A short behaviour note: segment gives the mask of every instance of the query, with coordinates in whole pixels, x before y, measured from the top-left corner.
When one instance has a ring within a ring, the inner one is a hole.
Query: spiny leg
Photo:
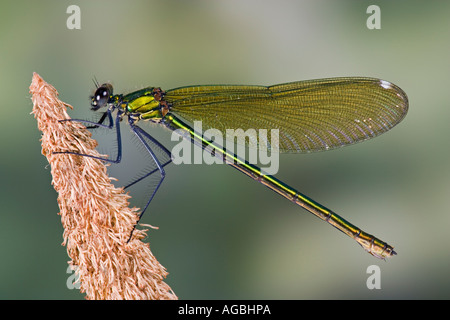
[[[90,124],[92,125],[85,128],[90,129],[94,129],[100,127],[109,128],[107,129],[112,129],[114,125],[113,122],[111,109],[110,111],[109,109],[103,113],[100,119],[96,122],[83,119],[67,119],[59,120],[60,123],[64,122],[68,122],[70,121]],[[108,116],[109,124],[110,125],[107,125],[103,124],[103,123]]]
[[[142,133],[142,135],[153,143],[155,147],[159,148],[160,151],[167,156],[168,159],[164,161],[158,161],[161,165],[161,167],[164,167],[172,162],[171,156],[171,152],[160,143],[144,130],[138,126],[134,126],[134,129],[138,130],[141,135]],[[124,187],[124,189],[126,189],[134,185],[139,182],[148,177],[159,170],[158,166],[157,168],[150,171],[146,173],[142,176],[136,179]],[[147,153],[149,147],[152,151],[155,150],[154,149],[150,147],[147,142],[147,145],[143,144]],[[154,151],[153,154],[156,158],[159,158],[155,155]],[[139,139],[142,143],[141,137],[140,136]],[[153,160],[153,155],[152,157]]]
[[[89,121],[87,122],[83,120],[76,120],[76,121],[88,123],[92,123],[94,125],[85,127],[88,129],[95,129],[101,126],[102,127],[104,127],[106,126],[102,124],[106,118],[108,115],[108,117],[110,124],[107,126],[106,127],[107,128],[111,129],[113,125],[112,117],[111,112],[112,111],[108,110],[104,112],[98,122],[91,122]],[[63,121],[73,121],[73,119],[68,119],[70,120],[60,120]]]
[[[145,131],[141,128],[133,123],[133,120],[129,119],[129,121],[131,128],[142,144],[147,152],[149,153],[156,167],[155,169],[149,172],[127,185],[125,188],[127,188],[141,181],[159,170],[161,176],[149,199],[140,214],[137,221],[130,234],[130,236],[127,242],[129,242],[136,227],[153,198],[161,185],[165,177],[165,172],[164,167],[171,162],[171,153],[155,139]],[[163,163],[161,163],[150,146],[146,139],[150,141],[163,151],[168,156],[168,160]]]
[[[100,157],[68,151],[62,152],[54,152],[54,154],[73,154],[92,158],[97,159],[111,163],[120,163],[122,156],[122,145],[120,127],[121,111],[116,114],[115,124],[112,117],[111,110],[107,110],[102,116],[98,122],[96,122],[80,119],[69,119],[59,120],[59,122],[74,121],[89,124],[93,125],[86,128],[90,129],[94,129],[100,127],[111,129],[115,127],[116,131],[117,141],[118,147],[117,156],[115,160],[107,159],[109,158]],[[107,117],[109,121],[109,125],[102,124]]]

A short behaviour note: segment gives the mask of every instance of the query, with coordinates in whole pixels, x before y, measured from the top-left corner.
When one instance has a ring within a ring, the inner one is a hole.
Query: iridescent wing
[[[408,109],[408,100],[406,95],[398,86],[386,81],[372,78],[348,77],[302,81],[265,87],[261,86],[219,85],[184,87],[166,91],[165,100],[172,104],[172,112],[189,122],[202,121],[203,130],[214,128],[219,130],[225,134],[227,129],[242,129],[241,134],[245,134],[248,129],[266,129],[269,147],[280,152],[311,152],[331,149],[373,138],[391,129],[405,117]],[[279,146],[277,149],[271,138],[272,129],[278,129]],[[245,143],[251,147],[261,148],[261,140],[250,139]]]

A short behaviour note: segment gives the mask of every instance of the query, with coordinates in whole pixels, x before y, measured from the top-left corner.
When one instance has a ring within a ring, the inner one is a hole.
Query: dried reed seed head
[[[121,188],[117,188],[112,184],[103,161],[88,157],[69,154],[55,154],[55,152],[69,151],[99,157],[105,157],[94,150],[98,143],[91,138],[91,134],[81,123],[74,121],[59,122],[59,120],[70,118],[66,111],[67,107],[73,108],[58,99],[58,93],[55,88],[45,82],[38,74],[34,73],[30,89],[32,95],[33,109],[32,113],[37,120],[39,129],[42,133],[42,154],[46,156],[51,166],[52,183],[58,194],[58,201],[64,232],[63,237],[70,259],[69,264],[75,268],[80,280],[80,290],[86,293],[86,299],[178,299],[170,287],[162,280],[168,275],[165,269],[152,254],[148,244],[141,241],[146,235],[146,230],[135,230],[132,239],[127,243],[130,233],[138,218],[138,209],[129,207],[129,195]]]

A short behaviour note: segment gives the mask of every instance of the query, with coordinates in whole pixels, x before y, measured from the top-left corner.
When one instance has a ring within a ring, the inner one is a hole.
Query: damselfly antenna
[[[94,77],[92,80],[96,88],[100,87],[99,86],[99,83],[95,76]]]

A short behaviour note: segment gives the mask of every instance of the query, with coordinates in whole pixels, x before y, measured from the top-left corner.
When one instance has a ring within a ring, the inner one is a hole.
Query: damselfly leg
[[[128,118],[132,131],[138,139],[140,144],[144,146],[145,152],[149,154],[151,165],[149,165],[149,169],[123,188],[127,189],[149,177],[154,173],[159,172],[160,176],[156,184],[152,185],[149,198],[145,203],[136,223],[130,233],[127,243],[131,240],[134,230],[157,192],[164,179],[165,175],[164,167],[171,162],[171,153],[155,139],[141,128],[134,124],[132,119]],[[106,162],[118,164],[122,161],[122,140],[120,128],[121,111],[118,111],[114,121],[113,119],[111,110],[107,110],[101,117],[98,122],[79,119],[74,119],[60,120],[61,123],[70,121],[73,122],[78,122],[89,125],[85,128],[92,129],[103,128],[116,130],[117,144],[117,157],[114,159],[109,159],[105,157],[100,157],[68,151],[60,152],[55,152],[55,154],[71,154],[88,157],[101,160]],[[158,150],[158,154],[162,156],[160,161],[153,150],[154,149]],[[108,119],[109,124],[102,123],[107,119]]]
[[[145,150],[150,156],[150,166],[148,167],[148,171],[128,184],[125,188],[126,189],[149,177],[154,173],[159,172],[159,177],[156,183],[149,188],[150,192],[149,191],[150,196],[143,207],[138,219],[138,223],[159,189],[165,177],[165,172],[164,167],[172,162],[170,150],[168,150],[149,134],[141,128],[133,123],[132,119],[129,119],[130,126],[133,132],[139,140],[142,146],[144,146]],[[159,158],[154,152],[158,149]],[[131,233],[128,241],[131,239],[132,233]],[[134,226],[133,232],[136,226]]]
[[[103,157],[99,157],[86,154],[80,154],[82,153],[68,151],[54,152],[54,154],[73,154],[92,158],[104,161],[111,163],[116,163],[116,164],[121,162],[122,154],[122,148],[120,126],[120,112],[118,112],[115,121],[115,125],[110,110],[107,110],[102,116],[98,122],[88,121],[90,120],[76,119],[69,119],[59,120],[60,123],[69,122],[78,122],[92,125],[85,128],[91,129],[95,129],[101,127],[109,129],[114,129],[114,127],[116,131],[117,143],[117,155],[116,159],[110,159]],[[107,117],[109,121],[109,125],[102,124]]]

